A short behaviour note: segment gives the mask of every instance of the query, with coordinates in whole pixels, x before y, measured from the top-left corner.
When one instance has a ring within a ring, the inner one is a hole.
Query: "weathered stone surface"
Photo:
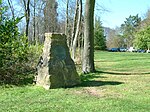
[[[64,87],[68,87],[76,85],[80,83],[80,79],[75,67],[75,65],[70,55],[68,45],[67,47],[66,37],[64,34],[60,34],[46,33],[45,36],[45,40],[44,44],[43,53],[39,64],[38,65],[37,71],[38,73],[36,81],[36,83],[38,86],[42,86],[46,89]]]

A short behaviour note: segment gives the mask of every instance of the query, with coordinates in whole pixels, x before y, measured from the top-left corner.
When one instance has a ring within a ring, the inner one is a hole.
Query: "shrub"
[[[28,41],[27,43],[27,38],[24,34],[20,34],[17,25],[23,17],[11,18],[9,18],[6,16],[4,14],[6,10],[4,10],[6,9],[1,7],[0,10],[1,11],[0,16],[0,83],[19,84],[20,81],[28,77],[29,75],[30,74],[35,72],[36,64],[37,61],[41,50],[38,50],[42,48],[42,47],[38,45],[36,47],[34,46],[29,46]],[[1,2],[0,4],[1,6]]]

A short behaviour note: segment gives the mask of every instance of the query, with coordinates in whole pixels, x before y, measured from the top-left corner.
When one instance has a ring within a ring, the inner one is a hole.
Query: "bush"
[[[29,74],[34,73],[35,71],[37,61],[41,50],[38,50],[42,48],[42,47],[38,45],[39,46],[30,46],[28,45],[27,38],[24,34],[20,34],[18,29],[17,25],[23,17],[19,18],[12,18],[12,19],[7,17],[2,13],[0,13],[0,83],[19,84],[19,82],[23,80],[29,76]],[[1,8],[0,11],[3,12],[5,11]],[[33,78],[33,75],[32,76]]]

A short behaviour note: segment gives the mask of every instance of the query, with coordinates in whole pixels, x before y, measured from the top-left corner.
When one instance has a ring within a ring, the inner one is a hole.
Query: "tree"
[[[106,37],[104,35],[104,30],[102,26],[102,21],[101,23],[100,18],[96,19],[98,18],[95,19],[95,23],[94,36],[94,48],[98,50],[106,50]]]
[[[149,9],[146,14],[145,18],[141,21],[140,27],[135,35],[134,44],[134,46],[138,49],[150,49],[150,25],[149,27],[150,23],[150,9]]]
[[[30,0],[25,1],[27,0],[22,0],[23,2],[25,14],[26,24],[26,29],[25,33],[28,38],[29,29],[30,15]]]
[[[74,29],[75,31],[74,30],[73,35],[72,40],[73,38],[72,47],[72,56],[73,60],[75,60],[75,56],[77,44],[79,34],[81,22],[82,12],[82,0],[77,0],[76,6],[77,4],[76,12],[78,12],[75,16],[78,16],[76,17],[75,17],[74,24],[77,24],[75,26],[77,27]]]
[[[138,32],[135,36],[134,43],[135,47],[137,47],[139,49],[150,49],[150,27],[148,27]]]
[[[43,12],[45,5],[45,1],[41,0],[31,0],[30,4],[31,14],[30,24],[29,29],[30,31],[28,36],[30,44],[34,44],[43,43],[44,39],[45,28],[44,25],[45,25],[43,19],[44,21],[44,12]]]
[[[19,76],[18,74],[22,74],[22,71],[27,70],[27,69],[28,68],[24,69],[25,63],[22,62],[27,62],[27,58],[28,44],[26,43],[26,39],[27,40],[25,36],[20,34],[18,28],[17,24],[18,24],[23,17],[9,18],[4,14],[7,13],[7,8],[6,10],[4,6],[2,6],[2,2],[0,1],[0,21],[0,83],[4,81],[5,82],[13,82],[16,77],[20,77]]]
[[[145,18],[141,21],[141,25],[140,26],[142,29],[149,26],[150,24],[150,9],[148,9],[148,11],[146,13]]]
[[[44,9],[44,13],[45,25],[45,32],[55,32],[59,29],[58,28],[57,25],[58,27],[57,23],[58,25],[57,18],[57,9],[58,5],[56,1],[57,0],[46,0],[46,4]]]
[[[85,10],[84,21],[85,22],[84,25],[84,43],[83,58],[82,69],[83,73],[95,72],[94,59],[94,14],[95,0],[86,0],[85,6]]]
[[[12,3],[12,1],[11,0],[7,0],[9,5],[10,10],[11,10],[13,20],[14,18],[15,20],[15,16],[14,9]]]
[[[140,26],[141,20],[141,19],[138,15],[138,13],[136,16],[132,16],[130,15],[128,19],[127,17],[125,22],[124,20],[124,24],[121,25],[121,29],[122,29],[123,36],[126,40],[126,43],[128,48],[132,46],[133,46],[134,34],[139,26]]]
[[[33,7],[34,12],[33,10],[34,14],[33,15],[33,23],[34,33],[33,31],[34,42],[36,39],[35,40],[36,36],[36,0],[34,0]],[[36,42],[37,44],[37,41]]]
[[[107,48],[111,49],[109,48],[115,48],[126,47],[125,43],[125,39],[123,37],[120,33],[120,29],[121,28],[117,27],[114,29],[106,28],[106,30],[108,30],[106,35],[107,37],[107,42],[106,40]]]
[[[67,41],[68,47],[70,45],[69,42],[70,44],[68,35],[69,31],[69,0],[66,0],[66,15],[65,28],[65,34],[67,37]]]

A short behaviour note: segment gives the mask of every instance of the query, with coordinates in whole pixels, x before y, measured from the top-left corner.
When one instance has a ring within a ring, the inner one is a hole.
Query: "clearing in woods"
[[[97,71],[96,73],[85,75],[81,75],[82,80],[82,84],[77,87],[63,89],[63,88],[47,90],[32,85],[18,86],[6,85],[0,86],[0,112],[85,112],[143,112],[148,112],[150,109],[150,54],[142,53],[133,53],[105,52],[95,51],[95,63]]]

